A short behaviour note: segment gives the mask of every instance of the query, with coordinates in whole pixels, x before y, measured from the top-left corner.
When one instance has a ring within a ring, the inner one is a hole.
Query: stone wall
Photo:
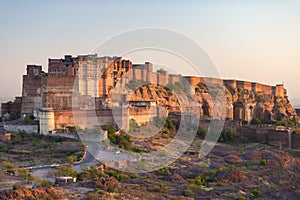
[[[38,125],[4,125],[4,129],[9,132],[18,133],[20,131],[26,131],[26,133],[38,133],[39,131]]]
[[[128,123],[130,119],[134,119],[139,124],[141,124],[149,122],[151,118],[155,117],[157,115],[157,111],[156,107],[142,107],[138,108],[137,107],[133,108],[129,108],[128,112],[128,118],[124,118],[124,110],[118,109],[112,109],[114,110],[109,109],[87,110],[60,110],[54,111],[55,129],[60,129],[67,126],[78,126],[81,128],[94,128],[89,126],[89,122],[93,122],[93,125],[110,124],[114,124],[117,122],[121,125],[123,129],[126,127],[124,123]],[[122,119],[118,118],[122,116]],[[74,118],[74,117],[76,117],[76,122]],[[124,121],[119,121],[119,120],[123,120]],[[165,115],[165,113],[161,115]]]
[[[227,86],[228,86],[235,90],[237,89],[237,81],[235,80],[224,80],[224,85]]]
[[[196,87],[200,82],[202,83],[206,82],[204,80],[204,78],[200,77],[188,76],[184,76],[184,79],[186,79],[188,83],[189,83],[192,88],[196,88]]]
[[[3,116],[7,113],[17,112],[21,112],[22,101],[22,97],[16,97],[14,101],[12,102],[10,101],[6,103],[2,103],[1,106],[1,116]]]
[[[174,84],[181,81],[181,75],[175,75],[171,74],[170,76],[169,74],[169,84],[175,85]]]
[[[163,72],[161,73],[157,73],[157,84],[164,86],[166,86],[169,82],[169,74],[167,72]]]
[[[272,86],[262,84],[258,83],[255,83],[254,90],[254,92],[259,93],[265,94],[272,95]]]
[[[33,65],[28,65],[27,68],[27,75],[24,75],[23,78],[22,99],[21,113],[24,114],[32,114],[34,109],[42,108],[45,101],[44,95],[43,95],[45,88],[47,84],[47,78],[46,73],[42,72],[42,68],[41,66]]]
[[[74,76],[75,74],[74,62],[74,58],[70,55],[65,55],[64,59],[48,59],[48,74],[66,76]]]
[[[47,80],[47,85],[46,90],[44,95],[46,96],[46,106],[47,108],[51,108],[57,110],[67,109],[67,110],[72,108],[72,97],[74,89],[75,76],[64,76],[48,75]]]
[[[271,86],[258,83],[254,82],[241,81],[237,80],[224,80],[224,85],[228,86],[235,90],[238,88],[245,90],[248,90],[248,92],[260,93],[261,94],[272,95],[280,97],[285,97],[286,95],[286,90],[282,84],[278,84],[275,86]]]
[[[133,69],[133,78],[137,80],[142,80],[142,70],[140,69]]]
[[[136,123],[140,124],[144,124],[149,122],[151,119],[157,115],[157,111],[156,107],[139,107],[141,108],[136,107],[134,108],[129,108],[129,117],[130,119],[134,119]]]
[[[35,111],[35,118],[36,116],[39,120],[40,134],[44,134],[45,135],[50,133],[55,130],[55,123],[54,112],[53,110],[41,109]]]
[[[153,72],[149,72],[148,82],[152,84],[157,84],[157,73]]]
[[[286,91],[283,85],[281,84],[277,84],[277,85],[272,87],[273,93],[274,96],[281,97],[285,97],[286,95]]]
[[[110,109],[101,109],[97,110],[62,110],[56,111],[54,112],[55,120],[55,128],[58,129],[62,128],[64,126],[78,126],[83,129],[86,128],[94,128],[94,125],[109,124],[115,124],[111,108]],[[76,120],[73,118],[76,117]]]
[[[254,127],[256,128],[245,127],[241,127],[237,130],[238,134],[238,137],[250,143],[260,143],[274,146],[286,148],[290,148],[300,150],[300,135],[293,133],[291,135],[286,131],[277,131],[273,129],[260,128]]]

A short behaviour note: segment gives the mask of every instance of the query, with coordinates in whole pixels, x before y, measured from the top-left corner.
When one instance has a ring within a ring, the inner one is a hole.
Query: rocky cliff
[[[134,95],[130,96],[132,101],[156,101],[157,104],[163,105],[169,108],[169,111],[176,111],[179,106],[183,103],[187,105],[191,102],[191,97],[195,96],[196,100],[199,105],[200,112],[202,116],[216,116],[213,114],[215,102],[211,99],[222,101],[221,96],[226,96],[226,118],[232,120],[250,122],[255,118],[264,122],[277,121],[286,121],[295,120],[297,115],[286,94],[286,89],[283,88],[283,85],[271,86],[248,82],[232,80],[209,79],[205,80],[199,80],[201,81],[194,82],[187,87],[183,83],[179,82],[174,84],[170,84],[165,87],[161,86],[162,85],[147,84],[135,90]],[[188,80],[190,84],[193,81]]]

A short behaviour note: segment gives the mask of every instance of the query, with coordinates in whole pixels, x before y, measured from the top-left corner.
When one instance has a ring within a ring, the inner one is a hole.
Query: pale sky
[[[32,0],[23,1],[11,0],[0,0],[0,58],[1,80],[0,97],[12,97],[21,95],[22,81],[22,76],[26,71],[26,64],[41,64],[46,71],[48,58],[60,58],[66,54],[79,55],[91,53],[97,45],[112,36],[121,32],[137,28],[148,27],[157,27],[175,30],[187,36],[204,48],[215,64],[222,78],[255,81],[271,85],[284,82],[290,97],[295,98],[300,98],[298,87],[300,79],[300,1],[277,0],[244,0],[186,1],[172,0],[160,1],[156,0],[146,1],[127,1],[115,0],[111,1],[81,0],[51,0],[46,1]]]

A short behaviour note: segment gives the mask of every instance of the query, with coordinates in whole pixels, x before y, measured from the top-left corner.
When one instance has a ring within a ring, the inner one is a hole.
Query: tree
[[[29,118],[31,117],[25,116],[22,122],[23,124],[27,124],[26,125],[31,123],[33,121]]]
[[[129,132],[135,133],[140,132],[140,126],[136,123],[134,119],[131,119],[129,123]]]
[[[11,112],[9,117],[9,121],[11,121],[16,120],[20,118],[20,112]]]
[[[75,162],[76,158],[75,156],[68,156],[67,159],[66,159],[69,164],[71,164]]]
[[[74,126],[69,126],[65,127],[68,129],[68,132],[75,133],[79,132],[78,131],[76,127]]]
[[[3,169],[4,168],[6,170],[13,170],[14,169],[14,165],[11,163],[7,161],[2,161],[1,165]]]
[[[104,125],[101,126],[102,130],[109,132],[108,133],[108,134],[112,134],[116,132],[116,128],[112,125],[108,124]]]
[[[75,170],[70,166],[62,166],[64,167],[59,167],[58,169],[51,173],[54,174],[56,176],[67,176],[76,177],[78,176],[78,172]]]
[[[12,188],[14,190],[21,189],[22,187],[20,183],[15,183]]]
[[[35,118],[33,114],[32,113],[29,117],[31,121],[35,120]]]
[[[166,71],[162,68],[161,68],[157,70],[157,73],[162,73]]]
[[[262,124],[262,121],[261,120],[257,118],[253,118],[251,122],[251,124],[256,125]]]
[[[33,180],[34,182],[35,178],[32,174],[28,174],[28,181],[32,182]]]
[[[174,131],[175,130],[175,126],[173,124],[171,119],[169,118],[167,118],[164,126],[165,127],[171,131]]]
[[[120,148],[122,148],[128,150],[132,148],[132,144],[131,137],[127,134],[122,131],[120,132],[122,133],[118,134],[112,133],[108,134],[108,137],[111,142],[116,145]]]
[[[40,188],[45,188],[53,186],[53,184],[49,181],[37,178],[35,178],[35,187]]]
[[[197,131],[197,135],[200,139],[204,139],[205,135],[206,137],[207,131],[205,129],[200,126],[199,126]]]
[[[168,84],[166,87],[172,91],[178,92],[183,90],[184,88],[184,84],[181,82],[177,82],[174,84]]]
[[[257,189],[253,189],[251,192],[254,197],[258,197],[259,196],[261,192]]]
[[[82,171],[84,172],[79,173],[77,179],[79,181],[88,181],[93,179],[91,173],[87,171]]]
[[[147,85],[148,83],[142,80],[139,80],[135,79],[130,81],[128,81],[130,82],[126,84],[126,88],[130,89],[131,90],[135,90],[141,87],[142,86]]]
[[[277,121],[276,124],[276,126],[285,126],[286,128],[287,124],[288,123],[281,121]]]
[[[237,135],[235,131],[228,129],[226,129],[222,131],[221,136],[220,136],[218,141],[221,142],[229,142],[233,141],[236,137],[236,135]]]
[[[18,176],[24,179],[24,180],[27,179],[28,173],[27,169],[25,168],[18,168]]]

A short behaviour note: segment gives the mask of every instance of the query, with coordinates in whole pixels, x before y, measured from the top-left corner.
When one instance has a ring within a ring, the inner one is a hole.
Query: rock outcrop
[[[173,85],[164,86],[148,84],[136,89],[134,95],[130,97],[132,101],[154,101],[169,108],[169,111],[181,110],[176,108],[181,107],[182,103],[188,105],[192,100],[190,99],[195,97],[200,109],[201,116],[216,117],[216,113],[222,109],[214,107],[218,106],[218,101],[222,102],[222,93],[226,102],[226,118],[237,121],[251,122],[254,118],[263,122],[295,120],[297,115],[286,94],[286,89],[284,89],[282,85],[270,86],[240,81],[233,81],[233,85],[231,81],[226,80],[212,81],[208,79],[209,86],[205,85],[205,80],[191,86],[193,90],[189,90],[183,85],[177,84],[176,87]],[[246,87],[247,84],[251,86]],[[278,91],[280,87],[282,90]],[[264,89],[259,89],[261,87]]]
[[[8,199],[6,200],[13,199],[19,200],[24,199],[69,199],[71,196],[76,197],[76,195],[74,196],[74,194],[68,190],[67,190],[60,188],[48,187],[50,188],[30,189],[24,189],[12,190],[4,192],[1,195],[1,199]]]

